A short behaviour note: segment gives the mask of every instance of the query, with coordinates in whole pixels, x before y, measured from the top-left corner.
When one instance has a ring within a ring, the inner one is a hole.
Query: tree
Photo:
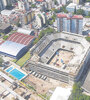
[[[58,4],[57,0],[54,0],[55,5],[59,5]]]
[[[90,0],[86,0],[86,2],[90,2]]]
[[[59,13],[60,11],[60,9],[52,9],[55,13]]]
[[[41,31],[38,37],[38,38],[35,39],[33,43],[36,44],[45,34],[49,34],[54,32],[55,30],[52,28],[48,27],[48,28]]]
[[[68,13],[67,9],[66,11],[66,6],[62,6],[60,9],[60,12]]]
[[[1,67],[4,60],[0,57],[0,65]]]
[[[31,8],[36,8],[36,6],[37,5],[33,4],[32,3]]]
[[[76,8],[75,6],[74,13],[75,15],[76,13]]]
[[[79,81],[77,84],[76,82],[73,86],[73,89],[71,94],[69,98],[69,100],[90,100],[90,96],[85,95],[82,93],[81,84]]]
[[[89,10],[88,15],[90,18],[90,12]]]
[[[87,35],[86,40],[90,42],[90,37],[88,36]]]
[[[10,37],[6,35],[2,38],[5,40],[7,40],[8,37]]]
[[[78,9],[76,12],[77,15],[80,15],[85,16],[85,13],[83,9]]]

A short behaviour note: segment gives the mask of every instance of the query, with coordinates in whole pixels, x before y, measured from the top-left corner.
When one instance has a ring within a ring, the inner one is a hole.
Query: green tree
[[[76,12],[77,15],[80,15],[85,16],[85,13],[83,9],[78,9]]]
[[[58,4],[57,0],[54,0],[55,5],[57,5]]]
[[[60,9],[52,9],[55,13],[59,13],[60,11]]]
[[[86,0],[86,2],[90,2],[90,0]]]
[[[55,30],[52,28],[48,27],[48,28],[41,31],[38,37],[34,40],[33,44],[36,44],[45,34],[49,34],[54,32]]]
[[[1,67],[4,60],[0,57],[0,65]]]
[[[6,35],[2,38],[5,40],[7,40],[8,37],[10,37]]]
[[[75,15],[76,13],[76,8],[75,6],[74,13]]]
[[[88,15],[90,18],[90,12],[89,10]]]
[[[67,9],[66,11],[66,6],[62,6],[60,9],[60,12],[68,13]]]
[[[73,89],[71,94],[69,98],[69,100],[90,100],[90,96],[85,95],[82,93],[81,84],[79,81],[77,84],[76,82],[73,86]]]
[[[32,3],[31,8],[36,8],[37,7],[34,3],[33,5]]]
[[[90,42],[90,37],[86,37],[86,40]]]

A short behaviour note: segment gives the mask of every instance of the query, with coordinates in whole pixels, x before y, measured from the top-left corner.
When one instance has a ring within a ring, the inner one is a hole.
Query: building
[[[29,11],[25,12],[21,11],[23,12],[20,12],[20,22],[22,26],[25,25],[29,24],[35,17],[35,15],[33,11]]]
[[[36,17],[36,20],[38,28],[41,28],[43,25],[43,20],[41,15],[39,13]]]
[[[44,13],[36,12],[35,15],[36,20],[38,28],[39,27],[40,28],[46,24],[46,14]]]
[[[5,8],[7,6],[11,6],[12,4],[12,0],[3,0]]]
[[[46,0],[47,4],[47,8],[50,10],[55,7],[53,6],[55,5],[53,0]]]
[[[70,3],[66,8],[66,9],[68,12],[73,13],[74,12],[77,5],[78,4],[72,3]]]
[[[61,100],[59,99],[64,100],[68,100],[70,95],[71,95],[71,90],[73,89],[69,88],[56,87],[56,88],[51,97],[50,96],[50,100]]]
[[[0,54],[11,57],[17,59],[18,59],[24,54],[25,54],[28,49],[27,46],[26,46],[22,44],[17,43],[10,41],[6,41],[0,45]]]
[[[84,0],[73,0],[73,3],[77,4],[81,4]]]
[[[2,11],[5,7],[3,1],[4,0],[0,0],[0,11]]]
[[[54,79],[57,80],[67,83],[72,85],[73,83],[78,81],[83,77],[90,66],[90,45],[88,41],[86,40],[84,36],[78,34],[74,34],[69,32],[62,32],[60,33],[56,33],[47,35],[43,37],[40,40],[34,47],[30,49],[31,55],[32,55],[30,61],[29,60],[25,66],[25,67],[27,71],[32,71],[40,74]]]
[[[35,0],[28,0],[28,2],[33,3],[35,3]]]
[[[29,11],[30,9],[29,8],[29,4],[28,0],[22,0],[18,1],[18,7],[20,10],[24,10]]]
[[[86,15],[89,16],[90,16],[89,14],[90,12],[90,3],[88,2],[89,3],[84,3],[86,4],[82,7],[80,8],[83,9]]]
[[[83,16],[79,15],[72,15],[74,16],[70,15],[62,14],[57,14],[57,31],[60,32],[64,31],[69,32],[75,33],[78,34],[82,34],[83,22]]]
[[[70,3],[66,8],[68,12],[73,13],[74,13],[75,9],[77,11],[79,9],[85,10],[84,11],[86,16],[88,16],[90,11],[90,3],[85,3],[85,5],[84,6],[75,4],[76,3]]]
[[[66,5],[66,4],[68,0],[57,0],[58,4],[65,5]]]
[[[12,29],[11,25],[9,24],[0,24],[0,33],[5,33],[5,34],[9,33]]]
[[[33,30],[29,30],[22,28],[18,28],[17,32],[20,33],[27,34],[33,36],[35,36],[35,32]]]
[[[9,36],[9,37],[5,42],[0,45],[0,54],[11,57],[17,59],[18,59],[24,55],[32,45],[32,43],[35,38],[35,37],[30,35],[19,33],[13,33],[13,34]]]
[[[0,11],[4,10],[7,6],[11,6],[12,4],[12,0],[0,0]]]

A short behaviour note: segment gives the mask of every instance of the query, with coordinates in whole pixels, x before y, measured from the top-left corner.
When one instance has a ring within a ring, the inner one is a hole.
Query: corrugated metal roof
[[[5,41],[4,43],[0,45],[0,52],[2,52],[10,55],[17,56],[17,55],[21,49],[22,49],[27,46],[25,46],[25,45],[17,43],[10,41]]]
[[[34,36],[29,35],[21,33],[16,32],[18,33],[14,33],[11,35],[10,36],[7,40],[10,41],[22,44],[27,45],[34,39]]]
[[[30,33],[34,30],[28,30],[21,28],[20,27],[17,31],[17,32],[30,35]]]

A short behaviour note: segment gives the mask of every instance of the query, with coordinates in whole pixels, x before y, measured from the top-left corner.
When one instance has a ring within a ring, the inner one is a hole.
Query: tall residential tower
[[[0,11],[2,11],[5,7],[3,1],[4,0],[0,0]]]
[[[83,20],[83,16],[79,15],[75,15],[71,16],[73,15],[62,14],[58,14],[57,17],[57,31],[60,32],[64,31],[69,32],[80,34],[82,34],[82,30]]]

